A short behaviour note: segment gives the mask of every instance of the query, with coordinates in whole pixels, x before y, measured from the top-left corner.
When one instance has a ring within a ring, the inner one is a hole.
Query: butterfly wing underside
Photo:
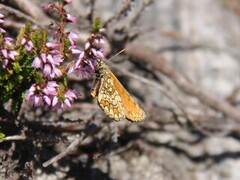
[[[97,100],[99,105],[102,109],[109,117],[114,119],[114,120],[118,121],[124,118],[125,117],[124,114],[123,104],[120,96],[118,92],[113,85],[113,83],[112,79],[108,76],[103,76],[105,77],[98,78],[96,79],[91,93],[94,98],[95,96]]]
[[[114,79],[115,87],[117,87],[118,92],[121,98],[123,103],[124,109],[125,118],[131,121],[140,121],[146,118],[145,113],[135,100],[134,100],[128,92],[118,80],[113,73],[109,70],[111,74],[111,77]]]
[[[145,113],[138,104],[129,94],[125,88],[122,85],[111,71],[106,64],[100,64],[99,68],[103,68],[101,70],[97,69],[97,73],[99,73],[99,75],[96,79],[91,92],[92,96],[96,98],[100,106],[107,115],[117,121],[122,119],[125,118],[131,121],[137,122],[143,120],[145,117]]]

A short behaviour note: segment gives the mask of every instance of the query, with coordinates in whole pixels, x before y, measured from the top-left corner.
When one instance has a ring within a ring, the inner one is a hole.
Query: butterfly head
[[[97,76],[103,76],[106,72],[107,68],[108,69],[107,65],[101,60],[99,58],[96,62],[95,67],[95,72]]]

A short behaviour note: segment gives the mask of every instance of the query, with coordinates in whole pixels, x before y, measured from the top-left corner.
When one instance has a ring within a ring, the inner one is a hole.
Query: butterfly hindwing
[[[98,103],[103,110],[109,117],[114,119],[114,120],[118,121],[124,118],[125,117],[124,112],[123,104],[120,96],[118,92],[113,85],[113,81],[112,80],[109,76],[105,75],[105,76],[101,78],[94,83],[96,85],[93,87],[92,94],[94,96],[93,94],[97,94],[96,96]]]

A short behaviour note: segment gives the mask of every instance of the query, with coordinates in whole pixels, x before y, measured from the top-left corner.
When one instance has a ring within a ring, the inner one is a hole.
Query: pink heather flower
[[[50,50],[49,53],[53,55],[60,55],[60,51],[59,50],[53,49],[54,50]]]
[[[81,63],[83,59],[79,59],[81,58],[77,59],[77,60],[73,67],[75,68],[73,69],[78,69],[79,68]]]
[[[31,51],[34,46],[32,41],[29,40],[25,46],[24,47],[28,50],[26,51]]]
[[[8,51],[7,49],[2,49],[1,52],[4,58],[3,62],[2,63],[2,67],[5,68],[6,68],[9,62],[9,60],[13,60],[14,61],[16,56],[20,55],[19,54],[19,53],[13,50]]]
[[[37,95],[33,96],[31,97],[33,97],[32,102],[34,106],[43,106],[43,98],[41,96]]]
[[[81,70],[78,72],[80,73],[85,77],[89,77],[94,73],[94,69],[90,66],[87,66],[85,67]]]
[[[62,73],[60,69],[53,65],[47,63],[45,64],[44,65],[44,66],[42,70],[44,76],[47,77],[51,78],[51,79],[57,76],[57,77],[62,76]]]
[[[41,53],[41,55],[40,55],[43,62],[44,63],[46,63],[47,59],[46,61],[46,54],[45,53]]]
[[[55,76],[60,77],[58,76],[62,76],[62,73],[60,69],[59,69],[55,66],[53,66],[52,69],[52,73],[50,75],[51,78],[54,78]]]
[[[77,18],[69,14],[66,14],[67,18],[68,21],[73,22],[73,23],[77,21]]]
[[[102,58],[100,59],[104,58],[104,54],[99,50],[94,49],[96,48],[91,48],[91,50],[95,57],[96,56],[98,58]]]
[[[30,102],[33,106],[37,107],[38,106],[43,106],[43,102],[44,102],[42,97],[40,95],[32,93],[34,94],[30,95],[26,95],[26,100]]]
[[[49,76],[52,72],[52,68],[50,64],[44,64],[43,69],[43,74],[45,77]]]
[[[90,43],[88,41],[85,45],[85,50],[86,50],[90,47]]]
[[[72,70],[72,74],[73,72],[76,76],[89,77],[94,73],[94,67],[91,66],[93,65],[87,65],[83,67],[81,66],[78,67],[73,70]],[[70,69],[68,73],[69,73],[71,72]]]
[[[3,20],[4,16],[4,15],[0,13],[0,24],[4,23],[6,21]]]
[[[9,59],[4,59],[2,63],[2,67],[5,69],[7,66],[9,61],[7,60]]]
[[[29,89],[26,94],[25,97],[27,101],[29,101],[32,95],[33,97],[34,94],[36,89],[35,85],[36,87],[36,84],[33,84]]]
[[[21,45],[23,45],[27,42],[26,38],[22,38],[21,41]]]
[[[43,62],[39,57],[35,57],[33,61],[32,66],[36,68],[37,69],[41,68],[42,70],[43,66]]]
[[[73,104],[74,99],[77,99],[77,94],[74,90],[70,90],[70,89],[66,91],[64,95],[64,99],[60,100],[57,96],[54,97],[52,101],[52,106],[56,109],[61,109],[67,106],[67,107],[71,107],[72,102]]]
[[[52,100],[49,96],[45,95],[44,94],[43,99],[46,103],[47,105],[47,107],[51,105]]]
[[[0,13],[0,17],[1,19],[4,18],[4,15]]]
[[[2,28],[0,28],[0,32],[2,33],[6,33],[6,31]]]
[[[78,70],[76,69],[80,68],[80,64],[82,63],[84,56],[85,52],[84,54],[84,51],[82,51],[79,56],[75,63],[72,65],[70,67],[67,73],[70,74],[75,70]]]
[[[97,44],[105,44],[105,40],[104,42],[103,38],[98,38],[94,39],[94,42]]]
[[[69,68],[67,74],[71,74],[74,70],[73,66],[69,66],[71,67]]]
[[[103,33],[107,30],[104,28],[103,28],[99,29],[100,34],[101,33]]]
[[[84,57],[85,53],[83,52],[81,52],[74,66],[75,69],[78,68],[82,61]]]
[[[72,2],[72,0],[64,0],[64,2],[66,2],[68,4]]]
[[[15,60],[15,57],[19,55],[19,53],[15,51],[12,50],[8,52],[10,53],[8,54],[11,59],[14,60]]]
[[[44,101],[43,100],[42,95],[40,91],[41,89],[39,85],[33,84],[29,89],[26,94],[25,96],[27,101],[28,101],[34,106],[42,106]]]
[[[42,53],[40,56],[41,56],[41,61],[42,59],[43,63],[48,63],[52,65],[60,65],[61,62],[63,62],[62,56],[61,54],[57,54],[55,55]]]
[[[0,24],[4,23],[6,21],[3,20],[4,16],[4,15],[0,13]],[[6,33],[6,31],[2,28],[0,28],[0,32],[2,33]]]
[[[72,101],[77,98],[77,94],[76,91],[72,90],[70,90],[70,89],[66,91],[64,97],[70,100],[71,101]]]
[[[61,62],[63,62],[62,55],[60,54],[56,54],[56,55],[41,53],[41,58],[38,59],[42,60],[43,63],[48,63],[52,65],[60,65]]]
[[[77,40],[79,39],[79,36],[75,33],[71,31],[70,31],[68,35],[68,38],[70,42],[71,46],[75,45]]]
[[[63,62],[62,56],[61,54],[49,54],[41,53],[40,57],[35,57],[33,61],[32,66],[36,68],[37,69],[41,69],[44,76],[46,77],[53,78],[57,76],[62,76],[62,72],[61,71],[58,67],[59,66],[61,62]],[[56,52],[58,53],[58,51]]]
[[[71,107],[71,103],[69,99],[66,98],[63,102],[65,103],[63,104],[65,104],[69,107]]]
[[[2,49],[2,55],[6,58],[8,58],[8,53],[6,49]]]
[[[62,76],[62,73],[60,69],[53,65],[51,65],[47,63],[44,65],[42,72],[43,70],[43,74],[46,78],[47,77],[53,78],[57,76],[57,77]]]
[[[45,87],[42,91],[47,95],[55,95],[53,96],[57,95],[57,89],[59,85],[54,81],[49,81]]]
[[[5,40],[5,44],[8,46],[12,46],[12,42],[14,41],[13,38],[7,37],[5,37],[4,40]]]
[[[53,107],[57,105],[58,101],[59,103],[58,97],[54,96],[52,101],[52,105]]]
[[[49,62],[51,64],[55,64],[53,57],[51,54],[48,54],[47,57],[47,62]]]
[[[50,48],[55,48],[59,46],[59,43],[53,43],[50,42],[46,43],[46,46]]]
[[[53,55],[53,60],[52,64],[55,65],[60,65],[61,62],[63,62],[62,55],[60,54],[55,54],[57,55]]]
[[[76,42],[79,38],[79,36],[75,33],[71,31],[70,31],[68,35],[68,39],[69,39],[71,46],[70,44],[69,50],[71,50],[73,54],[79,54],[82,52],[80,50],[76,48]]]
[[[56,97],[57,93],[57,89],[59,85],[54,81],[50,81],[44,86],[46,87],[41,87],[40,85],[34,84],[30,87],[25,96],[26,100],[26,101],[30,102],[33,106],[43,106],[48,107],[52,104],[52,100]]]
[[[89,62],[88,63],[92,70],[93,72],[95,69],[95,60],[91,59],[87,61]]]
[[[72,48],[68,48],[71,50],[72,54],[80,54],[82,51],[78,49]]]
[[[21,44],[24,45],[24,46],[27,51],[31,51],[34,46],[32,41],[30,39],[28,42],[26,38],[22,38],[21,40]]]

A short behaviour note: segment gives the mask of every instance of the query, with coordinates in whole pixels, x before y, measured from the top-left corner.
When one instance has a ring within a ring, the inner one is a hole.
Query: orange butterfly
[[[125,118],[131,121],[135,122],[143,120],[146,116],[144,111],[142,109],[137,103],[129,94],[125,88],[122,85],[104,62],[100,60],[98,60],[96,66],[96,72],[95,70],[96,78],[93,87],[91,91],[91,95],[96,98],[100,106],[107,115],[117,121],[121,120],[121,119]]]

